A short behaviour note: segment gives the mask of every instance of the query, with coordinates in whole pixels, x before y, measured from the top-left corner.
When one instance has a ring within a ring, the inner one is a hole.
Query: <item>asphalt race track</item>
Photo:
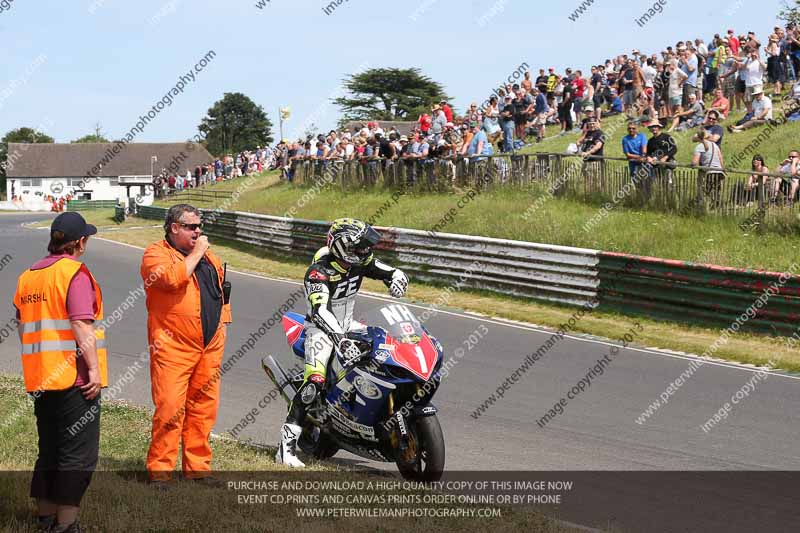
[[[478,420],[470,415],[530,353],[547,341],[551,332],[454,313],[440,312],[425,323],[451,356],[456,348],[465,348],[465,354],[444,381],[436,399],[447,445],[447,470],[536,471],[595,470],[696,471],[719,470],[800,470],[798,415],[800,411],[800,377],[772,372],[719,424],[707,434],[699,428],[755,374],[755,370],[740,365],[707,363],[657,412],[641,426],[634,421],[691,362],[687,358],[641,349],[620,349],[605,373],[595,378],[589,388],[566,406],[564,413],[542,428],[535,423],[611,349],[608,342],[568,337],[557,344]],[[230,431],[271,390],[260,366],[260,357],[271,353],[287,366],[296,363],[277,324],[223,377],[221,404],[215,432]],[[231,272],[233,317],[226,349],[226,359],[299,288],[298,284]],[[84,259],[102,286],[107,317],[141,282],[139,267],[142,253],[139,249],[93,238]],[[22,228],[22,222],[43,219],[43,214],[1,214],[0,219],[0,255],[10,254],[13,258],[0,273],[0,285],[8,303],[1,325],[13,318],[11,302],[18,274],[46,253],[47,231]],[[143,296],[108,330],[110,383],[114,383],[147,347],[145,302]],[[274,446],[286,411],[282,401],[274,401],[259,411],[259,415],[238,436]],[[149,377],[146,363],[117,397],[150,407]],[[14,337],[0,343],[0,371],[20,374],[19,347]],[[380,298],[361,296],[356,316],[369,317],[383,302]],[[464,340],[479,328],[487,333],[468,351]],[[562,517],[578,523],[599,523],[600,517],[571,515]],[[340,461],[374,467],[378,465],[344,453]],[[294,308],[304,312],[303,300]]]

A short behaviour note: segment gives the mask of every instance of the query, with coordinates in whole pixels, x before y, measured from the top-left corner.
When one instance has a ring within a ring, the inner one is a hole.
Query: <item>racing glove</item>
[[[401,270],[397,269],[393,272],[391,281],[389,287],[389,291],[392,296],[396,298],[399,298],[405,295],[408,284],[408,279],[404,273]]]

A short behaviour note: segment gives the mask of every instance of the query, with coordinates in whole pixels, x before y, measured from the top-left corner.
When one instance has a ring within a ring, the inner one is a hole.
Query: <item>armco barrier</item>
[[[740,320],[741,329],[775,334],[790,335],[796,330],[800,316],[800,278],[792,273],[785,274],[732,268],[615,253],[600,252],[598,266],[600,278],[599,292],[600,308],[680,322],[726,327],[730,326],[750,308],[752,317]],[[769,289],[772,295],[764,293]]]
[[[598,251],[490,238],[379,227],[383,238],[378,247],[381,256],[416,279],[533,298],[574,305],[596,305]],[[276,253],[309,260],[317,249],[324,245],[329,223],[239,212],[201,210],[205,233],[211,236],[252,244]],[[139,207],[139,217],[164,220],[165,208]]]
[[[98,209],[113,209],[120,203],[116,200],[71,200],[67,202],[66,211],[80,211]]]
[[[575,305],[586,305],[641,316],[695,324],[728,327],[752,306],[755,315],[743,322],[741,329],[775,334],[792,335],[800,318],[800,278],[776,273],[738,269],[583,249],[473,236],[426,232],[399,228],[379,228],[383,237],[378,247],[383,258],[406,271],[415,279]],[[239,212],[201,210],[205,232],[211,236],[252,244],[281,255],[308,260],[324,242],[329,223]],[[164,220],[165,208],[139,206],[138,215],[149,219]],[[775,292],[760,308],[755,303],[772,286]]]
[[[154,207],[138,205],[136,208],[136,215],[141,218],[152,220],[158,220],[163,222],[165,220],[166,214],[167,209],[160,207]]]

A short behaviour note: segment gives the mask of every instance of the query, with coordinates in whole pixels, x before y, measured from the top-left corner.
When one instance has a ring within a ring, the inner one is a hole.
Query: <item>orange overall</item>
[[[230,304],[223,304],[217,332],[208,345],[204,346],[201,318],[201,300],[200,289],[196,275],[187,276],[184,256],[165,241],[151,244],[145,251],[141,267],[147,299],[152,399],[155,407],[146,466],[151,480],[169,480],[176,465],[179,443],[183,443],[182,466],[184,477],[191,479],[203,477],[209,474],[212,454],[209,439],[217,414],[219,400],[220,368],[223,356],[226,333],[226,324],[231,322]],[[216,269],[221,289],[223,274],[220,260],[209,250],[204,257]]]

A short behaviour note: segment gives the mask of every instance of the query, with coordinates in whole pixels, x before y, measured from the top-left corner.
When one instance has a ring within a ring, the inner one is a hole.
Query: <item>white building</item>
[[[177,143],[79,143],[71,144],[49,143],[9,143],[6,187],[7,198],[27,203],[50,196],[57,199],[71,194],[72,199],[125,201],[129,198],[140,197],[139,203],[146,205],[152,204],[153,188],[153,177],[165,169],[169,174],[186,175],[187,170],[193,173],[196,166],[213,162],[213,158],[203,146],[193,142]]]

